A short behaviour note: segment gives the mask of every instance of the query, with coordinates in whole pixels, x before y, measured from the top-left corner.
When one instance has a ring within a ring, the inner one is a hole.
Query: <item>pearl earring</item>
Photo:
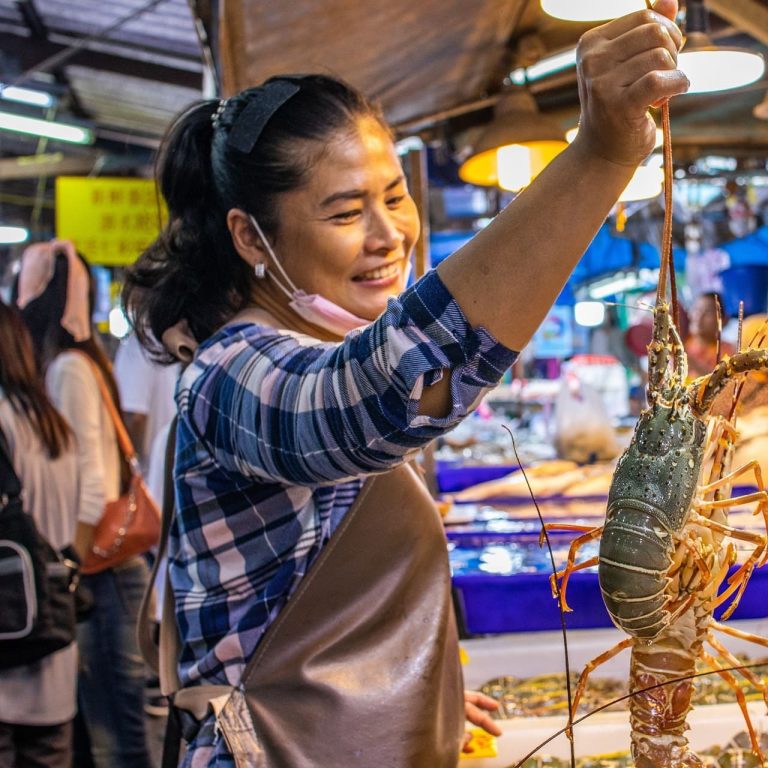
[[[266,275],[266,265],[262,262],[257,262],[254,266],[254,274],[257,279],[264,279]]]

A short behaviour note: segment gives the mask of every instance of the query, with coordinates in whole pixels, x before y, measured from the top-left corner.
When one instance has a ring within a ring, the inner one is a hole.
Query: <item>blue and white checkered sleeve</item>
[[[242,337],[216,352],[216,359],[193,384],[189,402],[191,420],[219,463],[237,473],[299,485],[315,485],[388,469],[458,423],[472,410],[485,390],[495,385],[517,356],[481,328],[473,329],[436,273],[431,272],[399,298],[391,300],[385,313],[370,327],[349,335],[341,345],[310,345],[293,336],[271,332]],[[444,417],[436,418],[417,414],[421,391],[444,375],[450,375],[451,409]],[[206,363],[204,353],[197,364]]]

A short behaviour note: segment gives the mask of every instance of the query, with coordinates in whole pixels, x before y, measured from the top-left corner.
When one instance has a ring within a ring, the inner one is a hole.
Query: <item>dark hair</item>
[[[51,458],[57,458],[70,442],[71,432],[66,422],[54,407],[46,394],[41,375],[37,367],[31,338],[18,311],[0,301],[0,387],[15,412],[28,420],[33,430],[45,445]]]
[[[44,373],[53,360],[62,352],[72,349],[81,350],[98,366],[105,380],[116,407],[120,409],[120,400],[110,361],[93,328],[90,338],[84,341],[76,342],[72,335],[62,327],[61,321],[65,308],[69,267],[66,254],[60,252],[55,255],[53,275],[43,292],[24,307],[21,311],[21,315],[33,341],[38,368]],[[95,285],[89,265],[82,254],[78,252],[78,256],[86,268],[89,281],[88,314],[92,316],[95,303]],[[18,283],[14,287],[13,297],[15,302]]]
[[[250,300],[253,277],[250,268],[236,253],[226,222],[227,211],[237,207],[253,214],[268,237],[277,231],[277,196],[303,186],[319,151],[338,131],[351,130],[358,119],[370,116],[386,128],[381,111],[356,90],[341,81],[324,75],[274,77],[261,87],[247,89],[224,102],[212,100],[197,103],[176,119],[163,141],[157,164],[158,185],[169,210],[168,225],[127,272],[122,302],[141,342],[159,359],[169,360],[155,342],[173,324],[185,319],[198,342],[206,338]],[[299,89],[270,113],[268,83],[294,83]]]

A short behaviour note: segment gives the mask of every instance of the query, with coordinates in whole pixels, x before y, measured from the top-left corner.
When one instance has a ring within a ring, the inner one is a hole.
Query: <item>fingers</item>
[[[678,0],[657,0],[653,5],[653,10],[658,13],[672,20],[676,18],[679,8]]]
[[[469,691],[465,691],[465,711],[466,719],[474,725],[481,728],[493,736],[500,736],[502,732],[500,728],[488,713],[497,710],[499,705],[496,700],[486,695],[479,692]]]
[[[494,736],[499,736],[503,733],[500,728],[490,715],[473,704],[465,702],[465,712],[466,718],[469,722]]]
[[[678,43],[669,32],[666,27],[655,23],[650,24],[643,24],[627,32],[615,39],[615,43],[619,47],[622,60],[627,61],[641,53],[651,50],[663,51],[668,53],[674,67],[679,48]]]
[[[629,101],[642,104],[657,105],[675,96],[687,92],[690,84],[686,76],[679,70],[670,70],[664,71],[656,70],[648,73],[627,88],[627,97]]]
[[[614,40],[628,33],[640,28],[658,26],[664,29],[670,36],[674,43],[676,50],[681,49],[683,42],[682,32],[673,19],[668,18],[654,10],[642,10],[616,19],[590,31],[609,40]]]
[[[488,711],[496,711],[500,705],[497,700],[480,692],[474,691],[465,691],[464,694],[465,703],[470,703]]]

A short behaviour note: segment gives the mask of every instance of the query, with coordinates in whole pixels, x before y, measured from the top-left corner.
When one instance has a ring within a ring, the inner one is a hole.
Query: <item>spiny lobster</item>
[[[597,565],[601,592],[612,622],[629,636],[587,664],[575,689],[571,711],[573,717],[592,670],[626,648],[631,648],[630,691],[631,749],[636,768],[673,768],[702,765],[685,736],[697,659],[701,659],[734,688],[756,755],[764,761],[743,695],[732,672],[734,668],[760,690],[768,704],[768,686],[740,664],[715,634],[722,633],[768,646],[768,639],[738,631],[714,619],[714,609],[731,600],[721,619],[727,619],[737,606],[752,572],[768,560],[768,497],[757,460],[731,470],[736,433],[735,410],[746,372],[768,368],[768,350],[747,348],[719,361],[711,373],[688,384],[687,358],[677,327],[677,302],[672,255],[672,168],[669,105],[662,105],[664,141],[665,217],[652,339],[648,348],[648,407],[640,416],[630,445],[618,462],[609,494],[605,524],[595,528],[549,524],[546,529],[581,530],[581,534],[571,544],[565,568],[553,575],[553,590],[564,610],[569,610],[564,598],[570,573]],[[745,532],[728,525],[728,507],[754,503],[765,522],[766,534]],[[731,381],[734,389],[727,417],[709,415],[714,402]],[[735,480],[751,473],[758,491],[730,498]],[[728,578],[728,571],[735,559],[734,540],[752,547],[743,564]],[[577,553],[585,543],[600,539],[599,555],[576,564]],[[666,300],[669,279],[671,302]]]

